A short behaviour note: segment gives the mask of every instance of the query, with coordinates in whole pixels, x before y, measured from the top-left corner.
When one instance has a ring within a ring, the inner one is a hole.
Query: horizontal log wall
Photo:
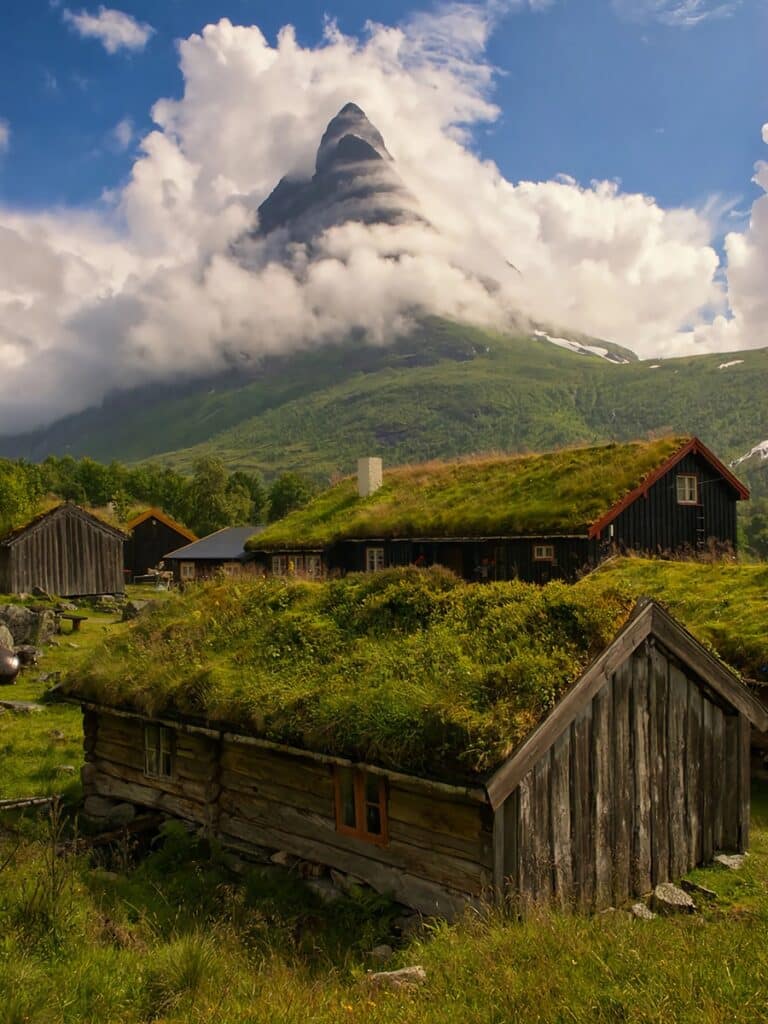
[[[716,849],[745,850],[748,840],[749,802],[749,724],[744,717],[723,706],[657,645],[646,643],[612,675],[584,711],[537,762],[500,810],[506,895],[523,904],[546,901],[587,910],[618,905],[664,881],[678,879],[693,867],[711,860]]]
[[[148,778],[144,772],[143,722],[89,710],[85,712],[86,792],[161,810],[207,827],[226,846],[246,852],[259,848],[279,850],[356,876],[374,888],[424,912],[454,917],[466,903],[467,897],[480,899],[492,883],[492,818],[490,809],[470,800],[389,780],[388,787],[389,842],[383,847],[336,832],[332,767],[239,742],[176,733],[173,778]]]
[[[455,915],[467,894],[479,898],[492,881],[491,823],[482,806],[470,801],[427,792],[416,793],[390,781],[388,789],[389,842],[383,847],[336,832],[332,768],[225,740],[222,751],[219,835],[224,845],[244,843],[281,849],[357,876],[382,891],[425,912]]]

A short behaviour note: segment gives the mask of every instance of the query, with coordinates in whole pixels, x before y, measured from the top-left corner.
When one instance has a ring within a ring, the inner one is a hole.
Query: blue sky
[[[0,96],[0,431],[17,431],[101,400],[112,390],[184,374],[209,374],[239,358],[251,360],[356,333],[380,344],[408,326],[416,310],[501,329],[540,325],[617,341],[647,358],[768,346],[768,0],[441,0],[419,3],[349,0],[114,0],[82,6],[67,0],[1,0]],[[305,249],[258,236],[256,209],[284,173],[308,174],[324,124],[349,100],[358,101],[383,133],[417,217],[390,225],[337,224]]]
[[[586,184],[593,178],[619,178],[624,190],[653,194],[663,206],[700,205],[715,194],[747,208],[758,191],[750,183],[754,163],[763,157],[760,128],[768,118],[768,4],[761,0],[742,0],[728,16],[710,17],[691,27],[667,24],[657,18],[621,16],[609,0],[559,0],[543,11],[511,13],[500,20],[488,46],[488,57],[499,70],[493,97],[503,113],[494,125],[476,130],[476,152],[495,161],[509,180],[543,180],[563,172]],[[64,15],[65,5],[42,0],[4,0],[0,71],[0,115],[11,129],[7,151],[0,160],[0,203],[36,208],[62,204],[88,205],[125,180],[132,162],[133,145],[122,147],[113,134],[117,124],[127,118],[140,135],[151,127],[150,108],[159,97],[180,95],[182,88],[176,41],[225,16],[237,24],[258,24],[272,43],[281,24],[292,22],[302,45],[316,45],[322,34],[324,15],[335,17],[344,33],[359,34],[367,18],[394,25],[406,18],[414,5],[376,0],[287,0],[279,5],[253,0],[129,0],[113,5],[155,29],[143,50],[108,53],[96,38],[82,38]],[[97,4],[71,5],[71,12],[97,12]]]

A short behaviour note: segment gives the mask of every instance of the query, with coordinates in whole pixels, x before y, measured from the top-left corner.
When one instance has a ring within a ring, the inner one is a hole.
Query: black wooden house
[[[255,537],[247,544],[267,573],[316,577],[407,565],[442,565],[468,580],[518,579],[542,583],[558,578],[573,580],[612,553],[634,552],[668,557],[736,549],[736,502],[749,498],[749,491],[698,438],[665,438],[653,441],[605,445],[527,456],[495,456],[396,468],[383,474],[380,459],[360,459],[357,484],[349,478]]]
[[[198,539],[194,533],[168,516],[160,509],[152,507],[144,511],[130,520],[126,525],[126,530],[129,534],[129,539],[125,546],[125,570],[130,576],[145,575],[149,570],[157,567],[166,554],[182,545],[194,542]]]
[[[123,547],[127,537],[122,531],[84,509],[68,502],[43,513],[0,539],[0,593],[25,593],[38,586],[50,594],[72,597],[122,593],[124,589],[123,564]]]

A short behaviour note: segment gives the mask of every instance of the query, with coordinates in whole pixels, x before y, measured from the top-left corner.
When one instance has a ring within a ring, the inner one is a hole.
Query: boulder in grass
[[[730,870],[739,870],[743,868],[746,858],[746,854],[727,854],[721,853],[714,857],[714,863]]]
[[[696,906],[690,895],[677,885],[668,882],[657,885],[653,892],[651,899],[651,908],[659,913],[667,915],[681,913],[691,914],[696,912]]]
[[[49,609],[34,610],[21,605],[7,604],[0,606],[0,624],[5,625],[13,637],[14,645],[36,645],[46,643],[54,634],[56,630],[56,615]]]
[[[428,977],[425,970],[420,964],[393,971],[379,972],[368,974],[368,980],[372,987],[379,988],[394,989],[415,988],[426,983]]]
[[[640,920],[654,920],[658,915],[651,910],[644,902],[638,902],[633,904],[630,910],[630,914],[634,917]]]
[[[153,603],[146,600],[141,600],[131,599],[126,602],[122,610],[122,622],[130,621],[138,617],[145,608]]]
[[[7,626],[0,622],[0,648],[4,648],[8,650],[13,650],[15,646],[14,638]]]

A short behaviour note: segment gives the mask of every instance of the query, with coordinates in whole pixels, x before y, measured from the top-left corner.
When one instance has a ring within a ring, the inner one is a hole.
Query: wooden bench
[[[82,622],[87,620],[88,616],[81,615],[73,613],[59,613],[59,620],[66,620],[71,622],[71,633],[79,632]]]

